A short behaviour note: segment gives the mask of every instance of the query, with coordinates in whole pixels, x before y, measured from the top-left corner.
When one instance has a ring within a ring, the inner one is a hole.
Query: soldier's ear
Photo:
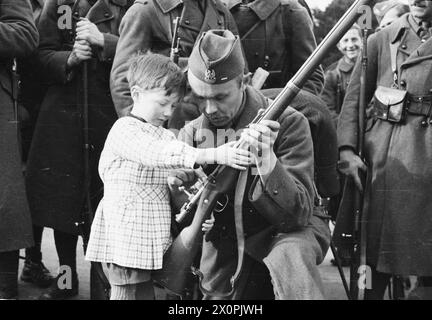
[[[252,73],[250,72],[248,73],[243,75],[243,85],[246,86],[251,85],[252,79]]]
[[[343,54],[344,54],[343,50],[342,50],[339,42],[336,46],[339,51]]]

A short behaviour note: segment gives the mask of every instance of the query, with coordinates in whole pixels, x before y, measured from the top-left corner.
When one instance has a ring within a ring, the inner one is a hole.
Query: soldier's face
[[[423,20],[432,20],[432,1],[424,0],[409,0],[409,4],[411,13],[417,18]]]
[[[338,45],[338,47],[342,54],[344,54],[348,59],[352,60],[356,60],[359,54],[360,54],[361,46],[361,38],[358,30],[356,29],[351,29],[346,33],[340,41]]]
[[[209,84],[197,78],[189,71],[188,77],[194,99],[198,105],[200,110],[215,127],[223,127],[231,123],[234,118],[237,114],[241,106],[244,92],[246,86],[243,80],[235,79],[223,84]]]

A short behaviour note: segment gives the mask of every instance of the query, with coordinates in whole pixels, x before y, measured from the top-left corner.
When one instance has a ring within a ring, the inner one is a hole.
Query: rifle
[[[203,237],[201,229],[202,224],[211,214],[219,198],[236,184],[239,172],[232,168],[219,165],[208,177],[204,185],[190,201],[184,207],[186,216],[196,208],[195,214],[191,224],[182,230],[165,254],[163,260],[163,268],[155,273],[154,280],[172,292],[181,296],[187,276],[190,272],[194,257],[199,249]],[[335,46],[361,14],[362,7],[371,3],[373,0],[357,0],[339,21],[298,71],[266,110],[256,116],[252,123],[259,123],[263,120],[277,120],[282,114],[286,108],[293,100],[309,78],[327,55]],[[233,277],[231,281],[232,293],[238,279]],[[246,148],[245,143],[241,140],[235,145],[240,148]],[[193,273],[200,274],[199,270]]]
[[[15,124],[16,128],[17,139],[19,151],[20,161],[22,156],[22,151],[21,130],[20,132],[21,126],[21,118],[19,112],[18,100],[19,86],[19,77],[18,72],[17,59],[13,59],[11,69],[11,84],[12,94],[14,113],[14,118],[12,122]]]
[[[363,194],[359,189],[355,188],[354,199],[354,219],[354,232],[353,236],[354,244],[352,248],[352,261],[350,273],[350,285],[351,297],[357,300],[363,299],[365,286],[360,286],[359,283],[360,277],[366,277],[366,237],[367,239],[366,219],[365,212],[363,212]],[[360,83],[359,111],[358,124],[358,133],[357,154],[364,162],[364,142],[366,110],[368,102],[366,100],[366,83],[368,58],[367,53],[367,47],[368,29],[364,28],[363,31],[362,65]],[[364,175],[362,175],[362,184],[365,185]]]
[[[366,217],[363,211],[363,196],[361,192],[355,185],[353,179],[347,178],[345,184],[340,206],[338,211],[336,225],[333,234],[333,239],[337,247],[344,247],[350,249],[351,262],[350,269],[350,299],[357,300],[364,298],[365,281],[367,276],[366,255]],[[363,34],[362,39],[363,45],[361,63],[360,89],[359,104],[358,131],[358,137],[356,153],[364,162],[364,153],[365,115],[368,102],[366,99],[366,87],[367,65],[368,61],[367,52],[367,45],[368,29],[364,28],[362,32]],[[365,184],[365,175],[360,172],[360,177],[364,186]]]

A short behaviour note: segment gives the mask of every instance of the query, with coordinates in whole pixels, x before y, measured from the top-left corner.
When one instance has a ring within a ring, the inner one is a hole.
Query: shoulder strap
[[[398,74],[397,61],[397,57],[398,49],[400,44],[400,40],[397,41],[393,43],[390,43],[390,50],[391,66],[393,74],[393,87],[398,88]]]

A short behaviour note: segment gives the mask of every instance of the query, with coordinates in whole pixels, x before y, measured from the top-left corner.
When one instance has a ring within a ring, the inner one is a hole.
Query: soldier
[[[118,27],[123,16],[132,2],[124,0],[83,1],[63,0],[48,0],[45,5],[39,22],[40,44],[37,59],[49,85],[39,113],[28,161],[26,183],[30,207],[35,225],[53,228],[55,241],[60,265],[70,267],[72,279],[72,288],[61,290],[56,282],[39,299],[62,299],[76,295],[78,291],[78,279],[76,269],[76,245],[80,231],[76,224],[83,221],[82,217],[86,192],[84,184],[84,154],[83,121],[84,86],[83,63],[87,64],[88,86],[87,90],[89,110],[90,170],[91,174],[90,193],[94,209],[102,195],[102,183],[98,175],[97,166],[100,154],[107,134],[117,117],[110,95],[109,84],[109,76],[118,39]],[[65,6],[69,6],[70,10],[65,10]]]
[[[35,52],[32,56],[18,61],[18,65],[20,80],[20,92],[19,97],[20,103],[21,127],[22,149],[22,161],[26,164],[36,121],[39,109],[46,90],[46,85],[40,78],[40,73],[35,64]],[[41,242],[42,242],[43,227],[33,225],[33,233],[35,246],[26,249],[26,257],[23,269],[20,278],[23,282],[29,282],[43,288],[48,287],[52,282],[53,278],[42,262]],[[44,0],[30,0],[33,11],[34,22],[37,26],[44,4]]]
[[[262,87],[265,89],[270,88],[283,88],[288,81],[298,70],[308,58],[316,47],[316,41],[313,32],[313,24],[307,9],[300,5],[297,0],[223,0],[227,5],[237,23],[249,70],[254,73],[258,66],[271,73]],[[315,71],[305,86],[305,89],[317,95],[321,92],[323,84],[323,73],[321,67]]]
[[[257,168],[257,173],[253,174],[251,169],[239,177],[239,183],[245,187],[235,187],[226,194],[228,201],[223,211],[215,215],[215,224],[204,242],[200,268],[204,276],[203,287],[207,290],[205,298],[212,299],[212,294],[230,291],[230,279],[236,270],[238,255],[238,246],[234,216],[234,200],[240,198],[243,224],[236,224],[244,228],[245,254],[238,284],[229,299],[266,299],[274,297],[278,299],[323,299],[324,295],[321,279],[316,265],[322,261],[329,244],[330,235],[327,223],[313,209],[315,194],[313,183],[313,145],[307,120],[302,114],[289,107],[277,121],[268,121],[252,127],[244,137],[251,146],[260,149],[262,162]],[[241,51],[240,38],[227,31],[212,30],[202,35],[191,55],[188,72],[189,82],[202,114],[199,118],[186,125],[179,135],[179,139],[201,148],[217,143],[225,143],[225,134],[231,140],[249,124],[256,115],[260,108],[268,106],[269,101],[255,89],[248,85],[250,78],[244,74],[245,62]],[[183,172],[174,172],[168,182],[174,197],[179,196],[178,186],[188,182],[193,175]],[[258,147],[260,134],[264,142]],[[205,167],[205,172],[211,172],[212,167]]]
[[[338,125],[338,133],[340,156],[343,165],[341,171],[353,178],[358,188],[364,191],[364,214],[367,221],[367,263],[372,269],[372,289],[366,291],[366,299],[382,299],[388,281],[391,275],[412,275],[421,277],[419,282],[430,287],[432,274],[431,221],[432,203],[429,192],[432,188],[432,169],[431,165],[432,127],[431,111],[432,107],[432,74],[431,70],[432,44],[430,24],[432,20],[432,1],[409,0],[410,12],[369,38],[368,45],[368,64],[366,96],[368,102],[373,97],[373,112],[367,120],[364,155],[367,165],[354,153],[357,145],[358,121],[361,63],[356,64],[343,106]],[[362,185],[358,171],[365,171],[368,169],[366,184]]]
[[[337,120],[341,109],[347,86],[348,86],[354,66],[361,52],[362,44],[362,32],[360,27],[355,23],[348,32],[342,37],[337,46],[339,50],[344,56],[338,61],[329,66],[325,74],[325,78],[324,87],[321,96],[327,105],[332,115],[335,124],[337,124]]]
[[[237,34],[235,23],[229,12],[219,0],[137,0],[126,14],[120,27],[120,37],[111,75],[111,90],[115,106],[119,117],[127,114],[132,103],[126,76],[130,57],[141,51],[150,50],[154,52],[169,55],[173,40],[174,19],[181,17],[178,30],[180,65],[186,65],[196,39],[201,33],[210,29],[228,29]],[[188,118],[196,118],[199,114],[196,107],[192,104]],[[173,118],[178,118],[174,114]]]
[[[2,171],[0,178],[0,192],[1,196],[0,204],[0,299],[14,299],[18,294],[17,286],[19,249],[33,246],[33,239],[30,214],[27,204],[19,150],[20,150],[18,134],[17,114],[15,108],[17,96],[16,88],[11,75],[14,58],[23,58],[29,55],[36,49],[38,42],[38,33],[34,23],[30,3],[26,0],[0,0],[0,104],[1,108],[0,117],[0,150],[0,164]]]

